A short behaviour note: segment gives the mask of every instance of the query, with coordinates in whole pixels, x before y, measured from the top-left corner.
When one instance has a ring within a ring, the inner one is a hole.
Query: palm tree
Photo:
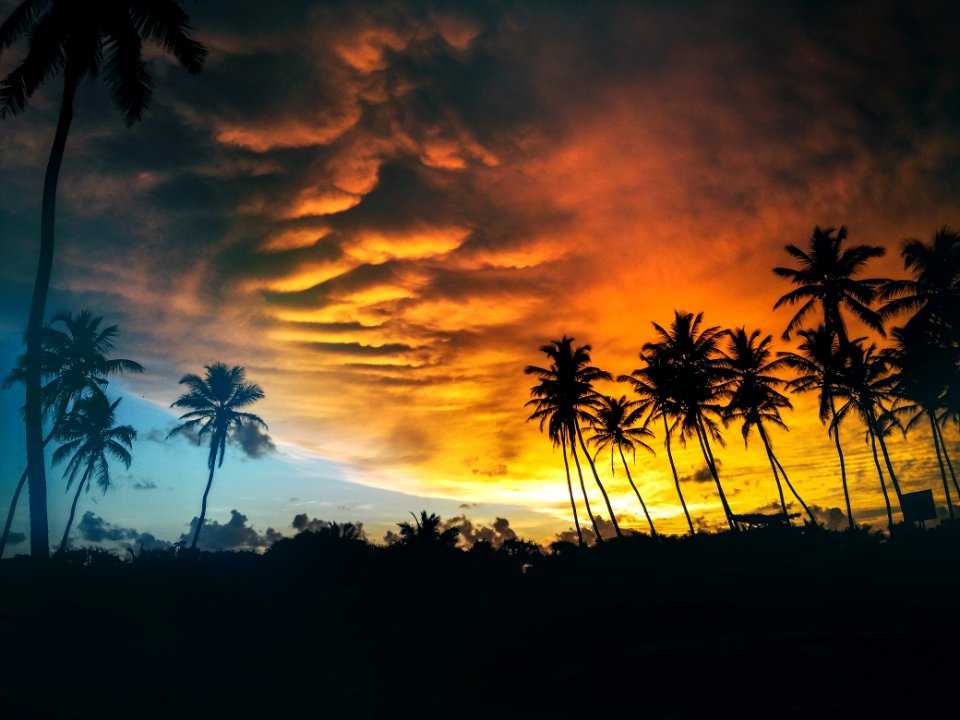
[[[44,326],[42,349],[42,378],[46,381],[41,390],[43,417],[52,417],[52,427],[43,440],[44,447],[51,441],[63,420],[81,397],[87,395],[102,394],[108,383],[107,376],[112,373],[143,372],[143,366],[129,359],[107,359],[104,354],[113,348],[113,341],[118,331],[116,324],[100,330],[103,318],[92,314],[90,310],[83,310],[75,315],[62,311],[54,315],[51,324]],[[0,558],[3,553],[21,491],[27,479],[27,469],[23,470],[15,490],[0,541]],[[21,356],[16,367],[3,382],[4,389],[25,378],[25,357]],[[63,324],[64,330],[54,327],[58,323]]]
[[[780,414],[780,409],[792,409],[791,403],[777,388],[785,386],[786,382],[772,374],[784,365],[783,358],[772,360],[771,344],[773,339],[769,334],[760,340],[760,330],[755,330],[748,336],[742,326],[735,331],[727,330],[721,333],[729,338],[729,351],[722,354],[724,367],[732,381],[730,400],[724,410],[724,420],[742,419],[742,433],[746,447],[751,428],[755,427],[763,443],[778,490],[781,507],[785,522],[789,520],[780,474],[812,522],[816,520],[809,508],[792,485],[773,451],[764,422],[788,429]]]
[[[79,398],[74,408],[57,430],[56,439],[61,443],[53,456],[52,462],[55,466],[70,457],[64,472],[68,490],[78,474],[82,472],[72,503],[67,523],[58,552],[66,552],[69,533],[73,523],[81,491],[89,488],[89,481],[95,474],[97,483],[105,493],[110,485],[108,454],[129,468],[132,458],[129,449],[137,435],[135,429],[129,425],[115,426],[117,408],[120,398],[111,403],[102,392]]]
[[[670,424],[671,419],[675,422],[681,413],[670,393],[676,384],[674,378],[675,370],[663,355],[655,353],[646,354],[641,351],[640,358],[645,367],[633,370],[631,374],[619,376],[618,381],[630,383],[634,391],[640,397],[638,409],[647,415],[644,427],[658,418],[662,420],[665,434],[665,447],[678,495],[691,535],[696,533],[683,495],[678,474],[672,454],[671,437],[673,430]]]
[[[525,368],[525,373],[537,376],[541,381],[529,391],[533,398],[524,405],[534,407],[534,411],[527,420],[539,419],[541,432],[545,423],[549,424],[549,434],[555,445],[558,436],[562,445],[568,443],[577,468],[586,508],[597,536],[597,542],[603,541],[597,522],[590,508],[576,446],[578,441],[590,465],[611,517],[617,536],[622,534],[605,489],[599,478],[591,456],[586,447],[580,427],[581,422],[589,423],[592,418],[590,410],[598,404],[598,395],[592,386],[595,381],[612,379],[610,374],[590,364],[590,345],[573,348],[573,339],[563,336],[561,340],[555,340],[539,349],[552,360],[551,367],[545,368],[531,365]]]
[[[781,277],[788,279],[798,287],[780,298],[774,305],[774,310],[786,305],[802,304],[783,332],[783,339],[788,340],[792,332],[800,328],[803,321],[818,303],[821,307],[827,332],[838,338],[841,350],[845,350],[849,342],[841,311],[844,307],[869,327],[878,332],[881,336],[885,335],[880,315],[869,308],[879,289],[886,281],[879,279],[854,279],[854,275],[860,271],[871,258],[880,257],[886,253],[883,247],[861,245],[841,250],[841,246],[846,237],[846,230],[843,226],[834,234],[834,228],[821,229],[815,226],[808,250],[804,251],[791,244],[785,247],[786,251],[799,261],[799,269],[777,267],[772,270]]]
[[[205,366],[206,374],[203,378],[195,374],[184,375],[178,383],[187,386],[188,390],[170,406],[191,410],[178,418],[184,422],[169,432],[168,438],[188,430],[200,429],[197,435],[198,445],[208,434],[209,440],[208,467],[209,471],[208,481],[203,495],[201,510],[194,532],[190,549],[195,549],[205,518],[208,497],[216,468],[222,466],[228,434],[241,428],[244,423],[251,423],[267,429],[266,424],[259,416],[239,410],[265,397],[260,385],[245,382],[245,369],[238,366],[228,368],[223,362]]]
[[[411,512],[414,519],[414,524],[407,522],[398,523],[400,539],[402,544],[423,549],[442,548],[451,548],[455,547],[460,532],[458,527],[452,527],[441,530],[441,518],[437,515],[432,513],[428,514],[424,509],[421,513],[419,518]]]
[[[629,482],[639,501],[650,528],[651,536],[656,537],[657,533],[646,505],[630,473],[624,454],[624,448],[633,453],[634,463],[636,458],[636,447],[641,447],[654,454],[653,450],[642,438],[653,437],[653,433],[645,427],[636,427],[643,415],[640,401],[627,401],[625,395],[618,399],[607,396],[601,396],[591,424],[592,433],[591,442],[597,447],[597,454],[609,446],[611,459],[611,474],[614,474],[614,451],[618,452]]]
[[[845,400],[835,413],[833,422],[837,424],[850,412],[856,413],[867,428],[871,443],[878,443],[902,513],[903,509],[902,492],[891,462],[885,439],[889,429],[882,426],[880,417],[888,419],[892,416],[883,404],[889,397],[889,390],[893,380],[887,371],[887,364],[883,357],[879,356],[874,345],[864,348],[861,338],[851,342],[843,365],[837,375],[835,389],[836,396]]]
[[[726,518],[731,529],[737,529],[733,514],[720,481],[716,462],[710,444],[710,437],[722,445],[723,440],[716,423],[710,415],[720,416],[722,411],[721,400],[725,393],[717,347],[721,328],[715,326],[701,330],[702,315],[675,311],[675,317],[668,331],[656,323],[652,323],[659,336],[659,342],[645,344],[642,350],[660,356],[671,368],[671,385],[669,392],[678,417],[674,425],[681,430],[681,441],[688,435],[695,435],[715,483]]]
[[[26,57],[0,83],[0,119],[21,112],[34,92],[48,79],[63,71],[64,83],[58,121],[44,177],[39,262],[28,318],[25,369],[26,392],[25,415],[27,461],[29,470],[31,555],[46,558],[49,552],[43,443],[41,378],[42,370],[42,327],[53,262],[55,206],[58,179],[72,117],[75,95],[81,80],[101,74],[111,90],[113,101],[129,126],[139,119],[151,100],[153,84],[142,57],[142,40],[153,39],[191,73],[200,72],[207,50],[188,35],[188,18],[176,0],[94,0],[90,2],[69,2],[53,0],[23,0],[0,27],[0,53],[27,35],[28,49]]]
[[[853,530],[854,524],[846,474],[845,461],[839,435],[839,423],[835,422],[837,413],[834,398],[836,392],[837,378],[842,362],[837,337],[822,323],[817,328],[801,330],[797,333],[803,338],[803,342],[797,348],[799,352],[777,352],[778,357],[782,358],[785,365],[797,373],[796,377],[788,382],[786,387],[794,392],[803,393],[815,391],[819,393],[819,416],[822,423],[828,423],[828,432],[834,439],[840,465],[841,479],[847,511],[849,527]]]

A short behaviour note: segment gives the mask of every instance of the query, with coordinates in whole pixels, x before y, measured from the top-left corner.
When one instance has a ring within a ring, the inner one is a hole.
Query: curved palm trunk
[[[828,434],[832,431],[840,463],[841,475],[842,484],[847,512],[849,528],[852,529],[855,527],[850,500],[846,474],[844,457],[839,436],[839,425],[832,423],[828,430]],[[830,402],[831,415],[834,422],[836,421],[836,413],[835,406],[832,396]]]
[[[0,558],[2,558],[8,538],[13,518],[15,514],[19,499],[19,497],[28,477],[28,470],[25,468],[21,475],[12,498],[3,530],[0,536]],[[46,437],[43,442],[44,448],[49,442],[53,436],[59,423],[55,423],[54,427]]]
[[[780,475],[793,495],[797,500],[812,522],[816,525],[816,518],[808,506],[793,486],[785,470],[773,451],[768,439],[766,437],[765,431],[761,428],[761,436],[764,440],[770,458],[779,470]]]
[[[656,531],[650,515],[639,491],[633,480],[631,475],[623,453],[622,448],[618,447],[619,453],[630,484],[637,496],[649,525],[652,537],[657,537],[657,533]]]
[[[88,465],[77,488],[72,504],[65,530],[57,553],[61,554],[65,552],[67,547],[68,536],[74,520],[76,509],[80,495],[93,469],[93,463],[91,460]]]
[[[875,418],[871,418],[874,424],[873,434],[875,435],[879,444],[881,452],[883,456],[888,473],[900,506],[901,514],[903,513],[903,498],[899,483],[893,468],[883,436],[878,424]]]
[[[777,487],[784,521],[789,525],[790,521],[786,504],[782,485],[776,464],[773,457],[772,450],[761,428],[760,436],[763,442],[770,466],[772,470]],[[757,427],[763,427],[759,425]]]
[[[688,524],[691,535],[695,535],[695,530],[683,496],[678,475],[672,455],[669,427],[665,415],[662,415],[665,432],[665,444],[669,462],[672,472],[681,505]]]
[[[720,482],[714,458],[707,439],[704,429],[701,424],[699,418],[697,418],[695,425],[701,449],[717,488],[723,509],[727,520],[731,530],[735,531],[739,529],[733,519],[733,515]]]
[[[585,444],[579,425],[575,426],[580,445],[586,457],[609,512],[617,537],[622,537],[622,533],[618,523],[608,496],[600,480],[593,460]]]
[[[561,443],[565,470],[572,510],[580,547],[586,547],[579,522],[578,515],[572,487],[572,483],[566,451],[566,444],[565,433],[561,430]]]
[[[208,495],[211,488],[215,469],[215,462],[210,461],[210,470],[208,480],[205,491],[202,498],[201,512],[195,530],[191,545],[191,549],[195,549],[197,544],[198,540],[205,518]]]
[[[583,477],[582,469],[579,462],[575,444],[571,437],[570,444],[571,452],[574,459],[578,474],[581,488],[584,499],[586,511],[596,534],[598,544],[604,541],[600,532],[599,527],[593,514],[590,505]]]
[[[938,431],[937,425],[935,417],[932,413],[928,413],[932,428],[933,439],[945,493],[946,502],[950,519],[954,520],[955,516],[950,497],[949,487],[943,459],[941,451],[942,437]],[[945,446],[943,450],[945,453]]]
[[[960,502],[960,485],[958,482],[952,463],[948,454],[944,437],[941,428],[936,422],[934,417],[934,424],[936,436],[939,438],[940,447],[943,454],[943,458],[947,469],[948,470],[958,497],[958,502]]]
[[[888,529],[892,529],[893,523],[892,509],[889,497],[879,459],[877,448],[876,437],[871,429],[867,428],[871,439],[872,453],[879,478],[884,498],[888,520]]]
[[[31,553],[34,558],[48,558],[49,545],[43,441],[41,392],[41,346],[42,326],[52,270],[55,237],[54,230],[57,185],[68,133],[73,114],[73,104],[77,81],[75,73],[68,66],[57,127],[44,178],[41,218],[40,252],[28,319],[26,338],[25,371],[26,398],[25,403],[25,426],[29,497]]]

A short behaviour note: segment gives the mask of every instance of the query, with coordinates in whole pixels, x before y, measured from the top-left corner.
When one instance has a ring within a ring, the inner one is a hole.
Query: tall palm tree
[[[956,345],[960,342],[960,234],[943,225],[935,233],[929,245],[918,239],[905,239],[902,251],[905,269],[913,272],[914,278],[886,282],[880,292],[880,298],[888,301],[879,312],[886,319],[905,312],[912,313],[904,328],[907,333],[913,334],[921,331],[934,336],[939,342]]]
[[[60,443],[51,460],[55,466],[69,457],[64,473],[68,489],[79,473],[80,477],[73,500],[66,526],[58,552],[65,552],[81,492],[85,489],[89,490],[89,482],[95,475],[97,483],[105,493],[110,485],[108,454],[128,468],[132,459],[129,449],[138,434],[131,425],[116,425],[116,409],[121,399],[111,403],[102,392],[80,398],[72,411],[58,428],[56,438]]]
[[[103,318],[86,309],[74,314],[62,311],[54,315],[50,325],[44,325],[42,348],[42,378],[44,382],[41,390],[43,417],[52,417],[52,427],[42,441],[44,447],[50,442],[63,420],[81,397],[103,393],[108,383],[108,374],[129,372],[142,373],[144,367],[129,359],[107,359],[104,354],[113,348],[113,341],[118,331],[116,324],[100,330]],[[4,551],[17,504],[28,473],[24,468],[15,490],[0,540],[0,558]],[[20,356],[17,367],[4,379],[3,388],[9,388],[14,382],[25,380],[25,356]],[[56,326],[57,322],[64,326],[62,330]]]
[[[64,80],[58,121],[44,177],[39,259],[27,324],[25,428],[29,474],[31,555],[44,558],[49,555],[49,548],[43,444],[41,379],[42,369],[42,328],[53,262],[55,207],[58,179],[73,114],[75,94],[83,78],[101,75],[110,87],[113,101],[129,126],[139,119],[151,100],[153,84],[142,55],[142,40],[154,40],[191,73],[200,72],[207,50],[188,35],[188,18],[176,0],[94,0],[86,2],[63,0],[23,0],[0,27],[0,54],[27,35],[27,55],[0,83],[0,119],[21,112],[32,95],[45,81],[62,72]]]
[[[178,419],[185,421],[169,432],[168,438],[185,431],[195,430],[199,426],[197,440],[199,445],[205,436],[209,436],[208,470],[209,475],[190,549],[195,549],[205,518],[208,497],[216,468],[222,466],[228,434],[248,423],[267,428],[266,424],[259,416],[239,410],[265,397],[260,385],[245,382],[245,369],[239,366],[229,368],[220,362],[205,366],[206,373],[203,378],[195,374],[184,375],[179,382],[189,390],[170,406],[190,409]]]
[[[849,495],[844,456],[839,434],[839,422],[835,422],[837,413],[834,397],[836,392],[837,378],[842,362],[838,338],[822,323],[817,328],[800,330],[797,334],[804,339],[797,348],[798,352],[777,352],[778,357],[782,358],[786,366],[794,370],[797,375],[785,385],[789,390],[800,393],[819,392],[819,416],[822,423],[828,424],[828,434],[833,437],[838,455],[849,528],[855,527]]]
[[[785,250],[799,262],[799,269],[776,267],[773,272],[799,286],[780,298],[774,305],[774,310],[786,305],[802,304],[785,329],[783,339],[789,339],[791,334],[802,326],[803,320],[820,304],[827,332],[838,338],[842,350],[846,349],[848,337],[840,308],[844,308],[883,337],[885,333],[880,315],[869,307],[886,281],[879,279],[854,279],[870,259],[880,257],[886,253],[883,247],[860,245],[841,250],[841,246],[846,238],[846,230],[843,226],[835,233],[833,228],[821,229],[815,226],[807,252],[789,243]]]
[[[641,353],[640,358],[644,366],[635,370],[629,375],[621,375],[617,381],[630,383],[634,391],[640,399],[638,409],[647,416],[643,427],[659,419],[663,422],[666,451],[678,495],[691,535],[696,533],[683,495],[677,470],[672,454],[671,437],[673,430],[671,423],[675,423],[680,414],[680,410],[671,393],[676,384],[674,377],[676,371],[663,355],[655,353]]]
[[[549,424],[551,439],[559,436],[561,443],[567,442],[578,471],[586,508],[597,536],[597,542],[603,541],[598,524],[590,508],[576,446],[578,442],[590,465],[609,512],[617,536],[622,535],[606,491],[600,480],[591,456],[586,447],[580,426],[581,422],[588,423],[592,420],[591,410],[598,404],[598,395],[592,384],[597,381],[613,379],[610,374],[590,364],[590,344],[573,348],[573,338],[563,337],[559,340],[554,340],[540,348],[552,361],[549,369],[531,365],[525,368],[525,373],[535,375],[541,381],[530,390],[532,399],[525,404],[535,408],[528,420],[539,419],[541,431],[545,422]]]
[[[597,449],[597,454],[605,448],[610,448],[611,466],[611,474],[614,474],[614,452],[619,453],[627,478],[637,497],[649,525],[652,537],[657,535],[652,519],[639,490],[633,480],[624,453],[624,449],[631,451],[635,463],[637,446],[654,454],[653,450],[642,438],[653,437],[653,433],[645,427],[638,425],[644,413],[640,401],[627,401],[625,395],[618,399],[607,396],[601,396],[590,425],[592,432],[591,441]]]
[[[902,513],[903,509],[903,496],[897,476],[893,468],[885,440],[888,428],[882,426],[881,417],[890,418],[890,413],[883,403],[889,398],[889,390],[893,380],[887,370],[887,364],[883,357],[877,354],[875,345],[864,347],[862,338],[851,342],[846,355],[846,360],[837,375],[835,395],[844,402],[836,411],[833,421],[838,424],[849,413],[855,413],[866,426],[871,442],[876,442],[879,446]]]
[[[713,416],[720,417],[722,413],[721,401],[725,394],[725,382],[722,376],[717,347],[720,331],[718,326],[701,329],[702,313],[697,314],[675,311],[675,317],[668,330],[657,324],[652,323],[659,337],[658,341],[642,346],[645,352],[661,356],[671,369],[669,394],[678,415],[675,425],[681,432],[681,442],[688,434],[696,436],[709,470],[715,482],[724,513],[731,530],[738,529],[719,477],[716,461],[710,445],[710,437],[722,445],[723,440]]]
[[[445,548],[454,548],[458,539],[460,531],[458,527],[452,527],[441,530],[441,518],[433,513],[428,514],[424,509],[421,513],[419,518],[413,513],[414,523],[404,522],[398,524],[401,541],[404,545],[418,547],[422,549]]]
[[[793,409],[789,399],[777,390],[787,383],[772,374],[784,365],[784,359],[772,359],[771,343],[773,339],[769,334],[760,340],[760,330],[755,330],[748,336],[743,327],[734,330],[727,330],[721,333],[729,338],[729,350],[722,353],[723,360],[722,364],[731,379],[730,399],[724,410],[725,420],[742,419],[742,433],[746,447],[751,429],[755,427],[763,443],[777,487],[782,511],[785,522],[789,522],[788,512],[780,477],[781,472],[788,487],[812,521],[816,520],[809,508],[792,485],[774,453],[764,423],[769,423],[788,430],[780,414],[780,409]]]

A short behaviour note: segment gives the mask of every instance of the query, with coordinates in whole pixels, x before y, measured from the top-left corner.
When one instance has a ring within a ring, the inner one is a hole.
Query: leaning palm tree
[[[245,370],[237,365],[229,369],[223,362],[205,366],[206,374],[203,378],[195,374],[187,374],[178,381],[189,389],[170,406],[191,410],[178,418],[184,422],[169,432],[168,438],[185,431],[199,430],[197,435],[198,444],[209,435],[208,467],[209,471],[208,481],[202,499],[201,511],[194,530],[191,549],[195,549],[205,518],[208,497],[216,468],[222,466],[228,435],[248,422],[267,429],[266,423],[256,415],[239,410],[264,397],[264,392],[259,385],[245,382]]]
[[[799,262],[799,269],[780,267],[772,269],[778,276],[788,279],[798,287],[780,298],[774,305],[774,310],[786,305],[802,304],[785,329],[783,339],[789,339],[792,332],[798,330],[807,316],[819,305],[822,311],[827,332],[838,338],[842,350],[846,349],[848,337],[840,308],[845,308],[866,325],[884,337],[884,329],[880,315],[868,307],[877,296],[878,289],[886,282],[881,279],[853,279],[870,259],[880,257],[886,253],[883,247],[860,245],[841,250],[841,246],[846,237],[846,230],[843,226],[835,233],[833,228],[821,229],[815,226],[807,252],[791,244],[786,246],[785,250]]]
[[[653,437],[653,433],[645,427],[637,425],[645,413],[639,401],[627,401],[625,395],[618,399],[607,396],[601,396],[590,425],[592,432],[591,441],[597,449],[597,454],[605,448],[610,448],[611,474],[614,474],[614,454],[618,452],[629,482],[637,497],[650,528],[651,536],[656,537],[657,535],[652,519],[639,490],[633,480],[624,453],[624,449],[631,451],[635,463],[637,446],[654,454],[653,450],[642,438]]]
[[[850,529],[855,528],[847,481],[845,460],[839,434],[839,422],[835,422],[837,414],[835,400],[837,377],[843,363],[836,336],[821,323],[817,328],[800,330],[797,334],[804,339],[795,352],[777,352],[778,357],[783,358],[784,364],[797,374],[785,387],[796,393],[819,392],[819,416],[822,423],[828,424],[828,432],[834,439],[839,461],[848,521]]]
[[[42,409],[44,418],[52,418],[51,428],[43,440],[44,448],[55,435],[62,422],[81,397],[103,393],[108,383],[108,374],[141,373],[144,367],[129,359],[108,359],[104,354],[113,348],[113,341],[118,331],[116,324],[101,330],[102,317],[93,315],[88,309],[75,314],[62,311],[55,314],[50,325],[44,325],[42,349]],[[0,540],[0,558],[3,553],[19,498],[29,473],[24,468],[15,490]],[[4,389],[25,378],[25,357],[21,356],[16,367],[3,382]],[[63,329],[56,327],[58,323],[63,325]]]
[[[676,371],[662,354],[640,352],[640,358],[644,366],[635,370],[629,375],[621,375],[617,381],[630,383],[634,391],[640,399],[638,409],[647,415],[644,428],[658,419],[662,420],[665,438],[665,448],[680,502],[691,535],[695,534],[695,529],[684,498],[678,474],[672,453],[671,440],[673,429],[672,424],[679,415],[679,408],[671,396],[672,389],[676,384],[673,378]]]
[[[716,461],[710,443],[711,438],[723,446],[723,438],[713,417],[720,417],[722,412],[721,402],[726,392],[718,352],[719,326],[701,329],[702,313],[697,314],[675,311],[675,317],[668,330],[653,322],[659,341],[643,345],[643,351],[660,356],[671,369],[669,394],[677,412],[675,427],[679,428],[682,443],[687,436],[696,436],[707,466],[714,480],[724,513],[731,530],[738,529],[720,480]]]
[[[129,450],[137,434],[131,425],[116,425],[116,411],[121,399],[110,403],[104,394],[98,393],[79,399],[74,408],[57,429],[56,439],[60,444],[53,456],[52,461],[55,466],[69,457],[64,473],[68,489],[80,474],[67,522],[58,552],[65,552],[81,492],[89,489],[89,481],[94,478],[105,494],[110,485],[108,454],[129,468],[132,458]]]
[[[129,126],[139,119],[151,100],[153,84],[143,59],[142,43],[146,38],[155,41],[191,73],[199,72],[207,53],[203,46],[188,36],[188,18],[176,0],[94,0],[82,3],[57,0],[23,0],[0,27],[0,53],[27,36],[27,55],[0,83],[0,119],[21,112],[35,91],[47,80],[62,72],[64,81],[57,125],[44,177],[41,222],[39,262],[28,316],[25,371],[26,394],[25,413],[27,460],[29,470],[31,555],[46,558],[49,552],[43,443],[41,378],[42,370],[42,328],[53,262],[55,206],[58,179],[73,114],[75,94],[83,78],[102,76],[110,88],[113,101]]]
[[[871,442],[879,444],[886,468],[903,514],[903,496],[897,476],[894,470],[886,444],[885,438],[889,433],[889,428],[885,426],[893,417],[884,404],[890,398],[890,388],[894,379],[888,372],[886,360],[877,354],[875,345],[864,347],[862,338],[851,342],[843,365],[837,375],[835,389],[835,396],[843,401],[835,413],[833,422],[839,424],[847,414],[852,413],[859,417],[867,429]]]
[[[755,330],[748,336],[742,326],[736,330],[726,330],[723,334],[729,338],[729,350],[722,354],[722,365],[731,378],[730,399],[724,410],[724,420],[742,419],[742,433],[746,447],[751,429],[755,427],[763,443],[774,477],[785,522],[790,522],[783,489],[780,479],[781,474],[789,489],[814,524],[816,520],[809,508],[796,491],[775,455],[764,422],[788,429],[780,414],[781,409],[792,409],[791,402],[777,389],[784,386],[786,382],[772,374],[784,365],[784,359],[772,359],[771,344],[772,338],[769,334],[760,340],[760,330]]]
[[[597,536],[597,542],[603,541],[598,524],[590,508],[576,446],[578,442],[590,465],[611,517],[615,531],[618,536],[622,534],[608,496],[594,465],[592,457],[587,449],[580,426],[581,422],[590,423],[592,416],[590,411],[598,404],[598,395],[593,387],[593,383],[600,380],[613,380],[610,374],[590,364],[590,344],[573,348],[573,339],[563,336],[561,340],[555,340],[539,349],[553,361],[548,369],[532,365],[525,368],[525,373],[535,375],[541,381],[530,390],[532,399],[525,404],[535,408],[528,420],[539,419],[541,431],[547,422],[555,445],[557,436],[568,443],[579,475],[586,508]]]

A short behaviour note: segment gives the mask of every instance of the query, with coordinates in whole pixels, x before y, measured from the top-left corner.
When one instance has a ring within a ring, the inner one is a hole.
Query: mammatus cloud
[[[142,533],[132,528],[128,528],[110,523],[91,511],[86,511],[77,525],[77,530],[82,540],[98,543],[105,542],[118,542],[135,549],[154,550],[162,550],[170,548],[172,543],[158,539],[150,533]]]
[[[263,550],[284,537],[282,534],[270,527],[262,534],[247,524],[248,517],[234,509],[228,522],[222,524],[215,520],[205,520],[197,546],[200,550],[214,551]],[[179,541],[188,546],[192,541],[199,518],[195,517],[191,521],[189,531],[181,535]]]

